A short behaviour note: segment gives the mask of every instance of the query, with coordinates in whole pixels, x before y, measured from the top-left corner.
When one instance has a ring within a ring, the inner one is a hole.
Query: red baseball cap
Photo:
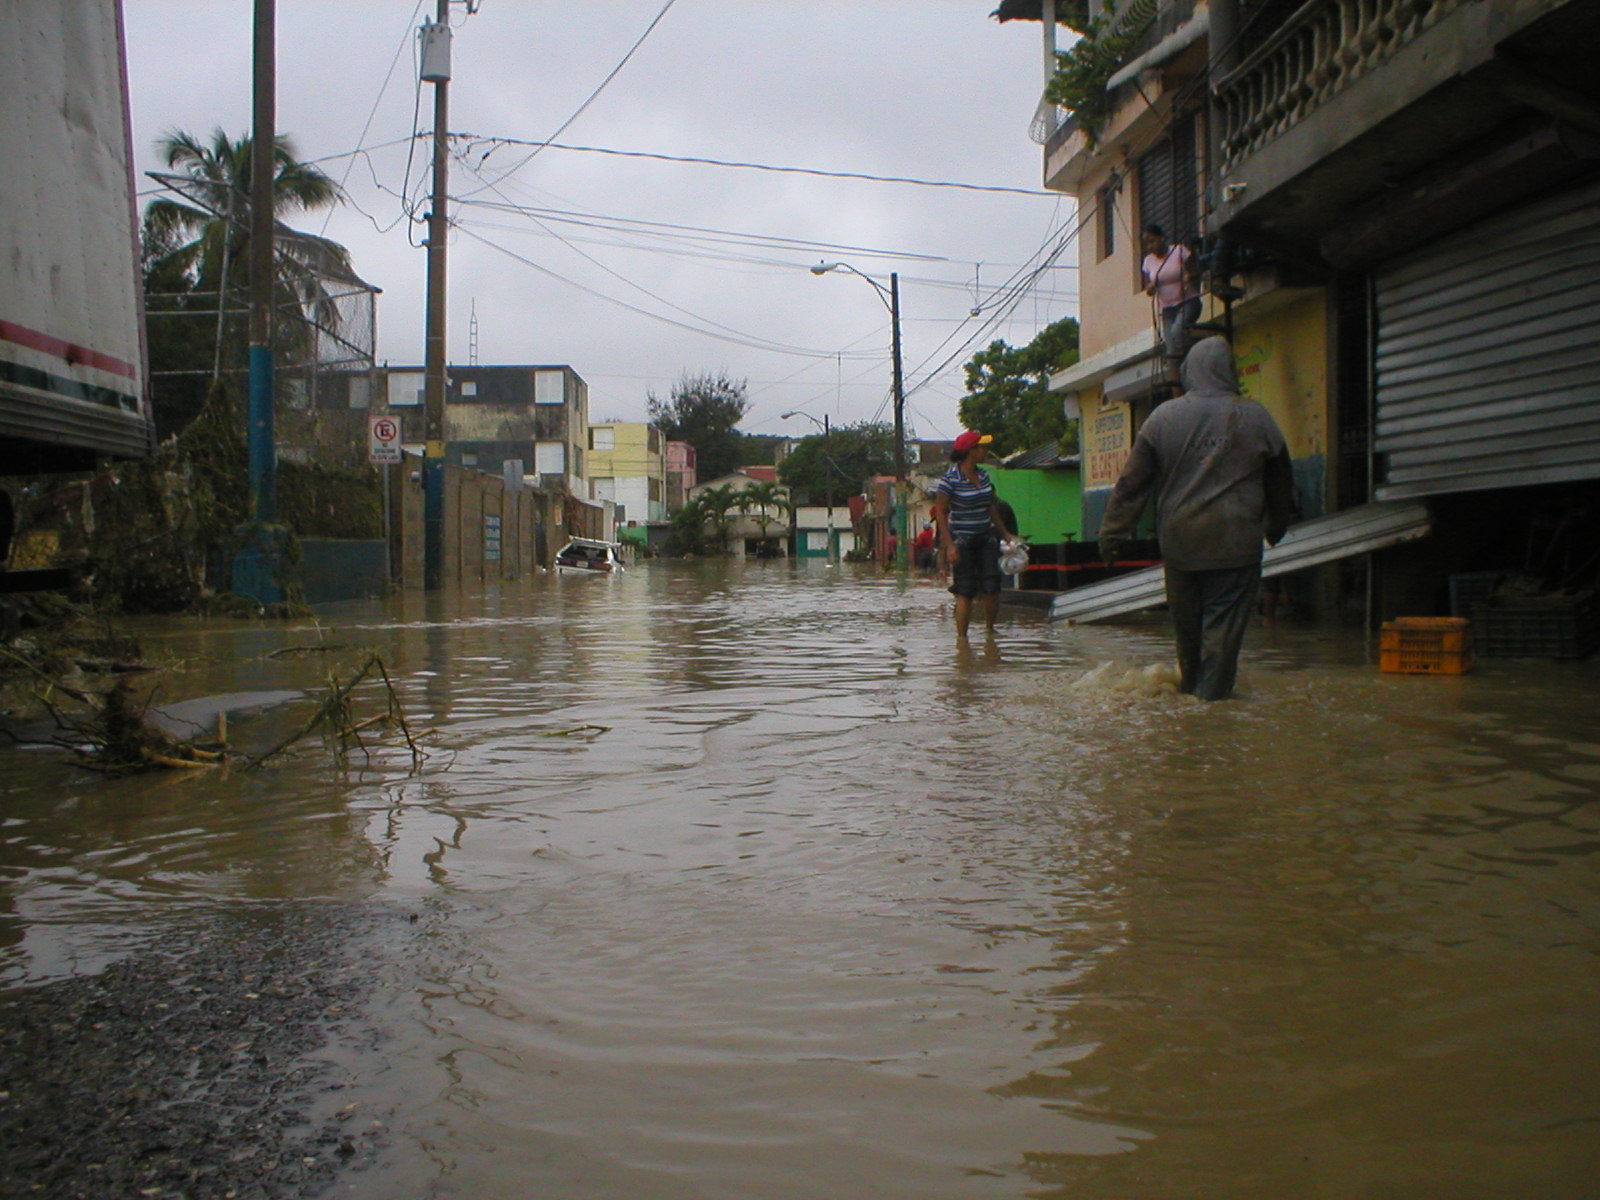
[[[973,431],[965,431],[955,439],[953,449],[957,454],[964,454],[979,445],[986,445],[992,443],[993,439],[991,435],[983,434]]]

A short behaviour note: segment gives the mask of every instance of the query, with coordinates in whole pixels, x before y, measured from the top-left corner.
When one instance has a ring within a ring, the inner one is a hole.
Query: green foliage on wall
[[[1057,54],[1058,70],[1046,87],[1045,98],[1072,113],[1092,145],[1096,139],[1098,131],[1112,111],[1112,103],[1106,87],[1107,80],[1128,60],[1131,50],[1153,21],[1157,6],[1156,0],[1136,0],[1119,20],[1110,1],[1106,0],[1099,15],[1089,22],[1078,41],[1068,50]]]

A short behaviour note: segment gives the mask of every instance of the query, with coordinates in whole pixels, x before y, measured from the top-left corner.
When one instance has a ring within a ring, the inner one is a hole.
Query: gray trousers
[[[1242,641],[1251,619],[1262,575],[1259,562],[1245,567],[1205,571],[1181,571],[1168,566],[1165,570],[1166,593],[1175,636],[1181,676],[1180,691],[1209,701],[1225,699],[1233,693]]]

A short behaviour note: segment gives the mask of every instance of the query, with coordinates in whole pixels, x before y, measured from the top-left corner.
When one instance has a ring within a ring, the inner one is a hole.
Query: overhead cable
[[[909,177],[759,163],[749,161],[716,159],[698,156],[673,155],[657,152],[600,147],[467,134],[451,136],[466,138],[470,143],[491,144],[491,150],[500,145],[523,145],[602,155],[761,171],[901,184],[935,188],[945,188],[1046,198],[1058,196],[1055,192],[1001,185],[988,185],[946,180],[931,180]]]

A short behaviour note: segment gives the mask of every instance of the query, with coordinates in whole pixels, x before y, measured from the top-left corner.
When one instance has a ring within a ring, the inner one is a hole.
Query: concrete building
[[[667,516],[667,477],[664,440],[659,430],[643,422],[602,422],[589,425],[587,471],[591,498],[598,501],[612,501],[616,506],[615,521],[645,523],[665,520]]]
[[[508,463],[521,463],[523,475],[536,476],[538,486],[587,501],[588,393],[586,382],[569,366],[450,366],[447,371],[445,422],[446,464],[502,475]],[[405,448],[421,453],[424,428],[423,398],[424,374],[420,368],[385,367],[381,373],[388,412],[401,418]]]
[[[677,511],[687,500],[690,492],[697,484],[697,458],[695,448],[687,442],[669,441],[665,444],[666,505],[669,513]]]
[[[1205,322],[1233,338],[1246,391],[1268,407],[1288,437],[1303,515],[1336,514],[1373,502],[1425,498],[1435,534],[1419,547],[1375,559],[1380,610],[1436,612],[1449,574],[1520,565],[1547,524],[1568,529],[1558,557],[1577,562],[1595,547],[1572,518],[1600,500],[1600,75],[1588,63],[1600,38],[1600,4],[1570,0],[1116,0],[1113,19],[1091,35],[1121,48],[1116,67],[1083,88],[1091,102],[1075,113],[1042,102],[1034,120],[1047,186],[1078,199],[1082,359],[1051,382],[1082,423],[1084,537],[1095,538],[1107,498],[1139,424],[1166,395],[1152,303],[1141,291],[1139,230],[1151,221],[1192,244],[1205,271]],[[1328,569],[1307,590],[1313,608],[1350,607],[1366,590],[1366,572]],[[1083,29],[1087,6],[1077,0],[1006,0],[1000,20],[1056,15]]]
[[[745,504],[741,507],[736,503],[726,514],[727,552],[737,557],[785,557],[791,526],[790,510],[787,504]],[[756,488],[769,489],[778,487],[775,468],[770,466],[751,466],[698,485],[691,490],[689,499],[695,499],[707,492],[727,487],[734,495]]]

